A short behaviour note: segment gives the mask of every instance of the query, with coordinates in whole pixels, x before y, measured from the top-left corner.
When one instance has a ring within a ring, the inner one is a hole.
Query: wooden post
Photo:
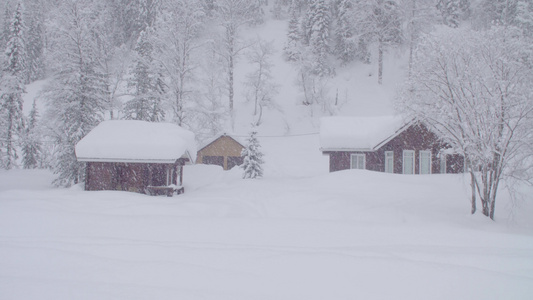
[[[180,165],[179,170],[179,185],[182,186],[183,182],[183,167],[184,166]]]

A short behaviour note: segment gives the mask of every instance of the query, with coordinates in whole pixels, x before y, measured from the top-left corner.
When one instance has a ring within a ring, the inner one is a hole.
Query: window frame
[[[384,172],[387,173],[394,173],[394,151],[385,151],[384,154],[385,158],[384,168]],[[391,160],[389,163],[389,159]],[[390,172],[389,171],[390,168]]]
[[[402,157],[402,174],[406,174],[410,175],[415,174],[415,150],[403,150]],[[410,173],[406,173],[406,154],[412,154],[412,172]]]
[[[432,154],[431,150],[420,150],[419,153],[419,174],[425,175],[428,174],[432,174]],[[429,168],[428,173],[422,173],[422,164],[423,154],[428,154],[429,161],[428,164]]]
[[[365,170],[366,168],[366,154],[362,153],[351,153],[350,156],[350,169],[360,169]],[[361,157],[362,157],[362,168],[359,168],[359,162],[358,158]],[[354,168],[353,166],[354,158],[356,158],[356,167]]]
[[[440,156],[440,173],[442,174],[446,174],[447,172],[447,154],[443,153],[441,153]]]

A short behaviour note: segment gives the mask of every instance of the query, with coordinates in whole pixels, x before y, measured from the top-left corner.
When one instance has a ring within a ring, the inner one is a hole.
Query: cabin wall
[[[367,170],[385,172],[385,151],[392,151],[394,156],[393,161],[393,172],[399,174],[403,173],[403,150],[414,150],[415,154],[415,174],[420,174],[420,151],[427,150],[431,151],[431,173],[441,173],[439,152],[446,147],[433,132],[429,131],[424,125],[415,125],[410,127],[389,141],[377,150],[369,152],[345,151],[335,151],[323,152],[329,154],[330,162],[330,172],[348,169],[350,169],[350,158],[351,154],[365,154],[365,158],[366,162],[365,166]],[[458,173],[463,172],[464,158],[460,155],[447,155],[446,173]]]
[[[222,166],[226,170],[231,169],[233,166],[242,164],[243,160],[241,157],[241,153],[244,147],[241,145],[232,138],[228,136],[222,136],[205,147],[198,152],[197,159],[196,163],[203,164],[209,164]]]
[[[167,182],[167,169],[173,169],[171,181],[173,183],[179,182],[182,168],[182,163],[172,164],[125,163],[92,162],[87,162],[85,189],[90,191],[105,190],[115,190],[136,192],[140,193],[144,193],[146,187],[150,185],[155,186],[165,186]]]

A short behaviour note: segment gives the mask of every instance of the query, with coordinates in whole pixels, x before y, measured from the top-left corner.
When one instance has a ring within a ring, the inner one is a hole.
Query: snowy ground
[[[327,174],[327,159],[316,152],[303,150],[315,147],[316,136],[262,139],[268,163],[262,180],[241,180],[239,170],[224,172],[214,166],[194,166],[186,168],[187,193],[172,198],[148,196],[124,192],[84,192],[81,188],[55,189],[49,185],[52,175],[43,171],[0,171],[0,299],[296,299],[533,299],[533,206],[531,202],[522,203],[517,213],[510,220],[508,200],[503,193],[497,207],[497,221],[493,222],[479,215],[469,216],[468,191],[461,175],[404,176],[354,170]],[[278,148],[294,149],[294,156],[289,157]]]

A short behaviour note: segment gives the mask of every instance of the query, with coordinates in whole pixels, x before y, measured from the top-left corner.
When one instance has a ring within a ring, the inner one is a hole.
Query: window
[[[431,174],[431,151],[427,150],[423,151],[420,151],[419,154],[419,166],[420,164],[419,173],[422,174]]]
[[[412,150],[404,150],[403,153],[403,174],[414,174],[414,161],[415,163],[414,156],[415,152]]]
[[[351,154],[351,169],[366,169],[365,154]]]
[[[166,186],[174,184],[173,180],[174,176],[174,170],[173,166],[167,166]]]
[[[388,173],[394,173],[394,156],[393,151],[385,151],[385,172]]]
[[[441,153],[440,156],[440,173],[444,174],[445,172],[446,174],[446,159],[447,155],[443,153]]]

